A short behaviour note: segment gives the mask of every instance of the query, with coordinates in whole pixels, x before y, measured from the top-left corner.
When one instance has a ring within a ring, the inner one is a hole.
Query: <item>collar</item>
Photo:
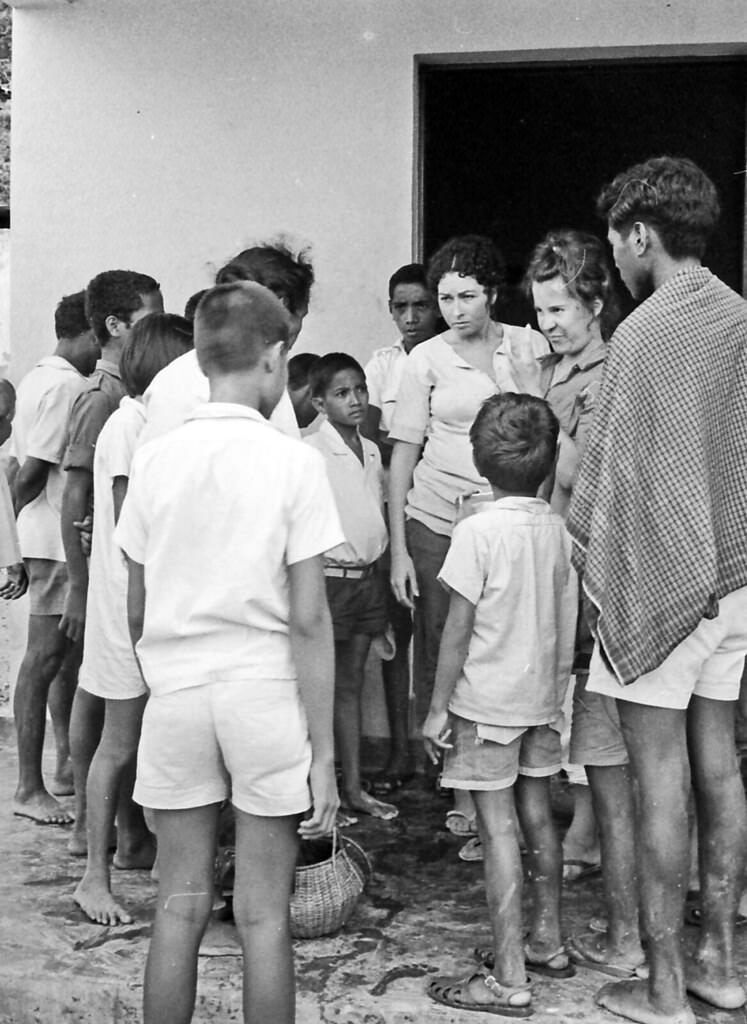
[[[37,366],[43,366],[54,367],[61,370],[70,371],[82,377],[78,370],[64,357],[54,354],[42,358],[37,364]]]
[[[325,418],[320,425],[318,433],[324,438],[329,449],[336,455],[352,455],[358,462],[357,457],[350,447],[345,442],[340,434],[332,424]],[[365,458],[365,448],[362,437],[361,440]]]
[[[115,363],[102,357],[96,362],[95,371],[101,371],[106,373],[119,379],[121,379],[118,365]]]
[[[216,402],[206,402],[196,408],[186,421],[195,420],[230,419],[246,419],[268,425],[268,421],[258,410],[238,403]]]
[[[569,368],[566,379],[575,373],[590,369],[604,362],[608,352],[607,344],[600,338],[586,347],[579,355],[576,362]],[[562,358],[561,354],[550,352],[539,357],[543,371],[551,371]]]
[[[496,500],[491,504],[487,504],[478,510],[478,514],[483,512],[512,510],[530,511],[534,514],[546,514],[550,509],[549,504],[543,499],[536,497],[525,497],[512,495]]]

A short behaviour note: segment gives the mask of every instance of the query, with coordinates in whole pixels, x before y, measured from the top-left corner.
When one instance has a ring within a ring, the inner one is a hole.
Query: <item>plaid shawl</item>
[[[619,681],[625,685],[659,666],[671,651],[694,630],[701,619],[718,614],[718,599],[747,584],[747,303],[703,267],[680,271],[628,316],[613,336],[593,421],[572,496],[567,526],[573,539],[573,562],[582,576],[587,612],[606,656]]]

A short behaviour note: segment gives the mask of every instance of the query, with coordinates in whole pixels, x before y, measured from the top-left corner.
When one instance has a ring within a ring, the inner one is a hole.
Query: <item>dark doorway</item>
[[[550,228],[575,227],[604,236],[606,228],[594,215],[594,201],[601,186],[630,164],[661,154],[689,156],[709,174],[719,189],[723,212],[719,230],[705,261],[733,289],[742,292],[744,243],[745,129],[747,106],[747,62],[742,59],[674,59],[469,66],[422,63],[419,69],[421,149],[422,252],[425,257],[451,235],[475,232],[492,235],[505,255],[514,284],[520,279],[532,248]],[[528,317],[528,310],[515,290],[505,319]]]

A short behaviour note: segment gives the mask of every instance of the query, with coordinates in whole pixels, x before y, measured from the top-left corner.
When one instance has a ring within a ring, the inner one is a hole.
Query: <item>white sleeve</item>
[[[287,553],[287,564],[293,564],[317,556],[345,542],[345,537],[340,523],[334,498],[329,482],[322,455],[308,444],[303,446],[304,457],[298,460],[298,471],[295,475],[295,487],[289,510],[290,517]]]

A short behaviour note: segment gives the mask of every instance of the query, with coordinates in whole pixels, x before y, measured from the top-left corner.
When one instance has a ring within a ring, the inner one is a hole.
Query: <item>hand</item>
[[[80,534],[80,545],[82,553],[87,557],[91,555],[92,538],[93,516],[89,512],[82,521],[74,521],[73,524],[78,530]]]
[[[310,783],[312,799],[312,811],[311,816],[300,823],[298,831],[302,838],[309,839],[321,837],[330,833],[334,827],[339,806],[339,801],[333,761],[322,764],[315,763],[313,759],[310,771]]]
[[[78,587],[70,586],[64,610],[58,629],[65,634],[71,642],[76,643],[82,641],[84,633],[86,606],[86,593]]]
[[[453,744],[447,742],[452,732],[448,725],[448,711],[435,712],[430,710],[423,725],[422,732],[423,740],[426,753],[434,765],[438,763],[442,750],[453,749]]]
[[[17,563],[10,566],[6,567],[6,580],[0,587],[0,598],[7,600],[14,600],[20,598],[26,591],[28,587],[28,578],[23,563]]]
[[[394,594],[398,602],[410,610],[414,610],[414,599],[419,596],[419,592],[414,564],[406,550],[396,554],[392,550],[391,557],[390,582]]]
[[[507,339],[507,352],[511,374],[520,392],[542,397],[540,385],[541,365],[534,353],[532,338],[533,332],[530,325],[526,325],[520,332],[511,332]]]

